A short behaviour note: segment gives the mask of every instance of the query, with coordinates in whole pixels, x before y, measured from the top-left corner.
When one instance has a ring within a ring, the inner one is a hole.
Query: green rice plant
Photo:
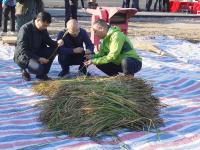
[[[72,136],[94,136],[101,132],[108,131],[115,129],[127,128],[139,131],[143,130],[145,128],[152,128],[156,129],[163,124],[163,120],[159,116],[161,108],[165,106],[160,103],[159,99],[153,95],[153,89],[151,85],[146,83],[144,80],[127,76],[115,76],[117,77],[101,78],[81,78],[51,81],[38,83],[33,88],[36,93],[47,96],[47,99],[41,103],[42,111],[40,117],[41,121],[51,130],[61,130],[65,131]]]

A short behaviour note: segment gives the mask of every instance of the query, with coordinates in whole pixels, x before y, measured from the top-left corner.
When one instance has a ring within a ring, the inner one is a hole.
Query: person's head
[[[69,34],[74,37],[77,37],[80,31],[80,28],[78,23],[76,19],[71,19],[67,22],[66,27],[66,28]]]
[[[94,23],[92,26],[92,30],[93,30],[95,35],[99,37],[101,39],[102,39],[106,36],[109,29],[109,27],[107,23],[107,22],[102,19],[100,19],[95,22]]]
[[[46,30],[49,25],[50,25],[51,21],[51,15],[47,12],[43,11],[45,12],[42,12],[38,13],[38,14],[35,20],[35,25],[38,30],[43,31],[41,30]]]

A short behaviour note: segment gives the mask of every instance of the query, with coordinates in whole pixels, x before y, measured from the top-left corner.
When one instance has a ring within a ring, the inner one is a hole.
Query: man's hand
[[[46,64],[50,61],[48,59],[41,57],[40,57],[38,61],[42,64]]]
[[[93,64],[91,59],[89,60],[84,62],[85,67],[86,66],[90,66],[89,65]]]
[[[92,58],[92,52],[90,50],[86,49],[85,52],[85,56],[86,60],[88,60]]]
[[[85,55],[90,55],[92,52],[88,49],[85,50]]]
[[[81,53],[85,50],[81,47],[76,47],[78,48],[74,48],[73,51],[73,52],[79,54],[77,53]]]
[[[57,41],[58,47],[60,47],[64,45],[64,41],[61,39]]]
[[[92,59],[92,54],[87,54],[89,55],[85,55],[86,60],[88,60]]]

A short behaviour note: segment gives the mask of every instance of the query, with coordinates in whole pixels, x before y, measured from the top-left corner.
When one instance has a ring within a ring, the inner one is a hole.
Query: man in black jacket
[[[40,12],[34,20],[25,24],[20,28],[17,39],[17,43],[14,55],[14,62],[19,65],[22,71],[22,78],[29,82],[30,78],[31,80],[30,75],[26,70],[27,68],[30,73],[36,74],[36,78],[43,80],[48,80],[50,79],[47,75],[49,71],[56,53],[54,53],[56,48],[62,45],[64,41],[60,40],[56,42],[52,40],[49,35],[47,31],[47,28],[51,22],[51,16],[49,13],[45,12]],[[46,46],[48,45],[49,47]]]
[[[79,27],[77,20],[73,19],[72,19],[67,22],[67,26],[66,30],[62,31],[58,33],[58,37],[57,39],[59,40],[63,38],[64,44],[64,45],[59,48],[58,53],[58,60],[61,66],[62,70],[59,74],[58,76],[62,77],[69,73],[69,66],[74,65],[80,65],[79,67],[79,71],[89,76],[89,73],[87,73],[87,69],[83,64],[83,63],[85,60],[85,54],[92,54],[94,49],[94,46],[91,41],[86,31],[83,29]],[[85,50],[84,47],[84,43],[85,45]],[[63,37],[64,34],[64,39]]]

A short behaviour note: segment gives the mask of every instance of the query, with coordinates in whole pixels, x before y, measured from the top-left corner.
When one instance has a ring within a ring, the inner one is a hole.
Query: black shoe
[[[26,70],[22,70],[22,79],[24,79],[26,81],[30,81],[31,80],[31,76],[30,75]]]
[[[36,78],[42,81],[44,81],[53,80],[45,74],[43,75],[36,75]]]
[[[92,75],[88,72],[86,67],[81,67],[83,68],[79,67],[79,72],[84,74],[84,75],[89,77],[90,76]]]
[[[86,75],[84,76],[90,77],[92,75],[88,72],[82,74]]]
[[[69,71],[67,70],[62,70],[58,75],[58,77],[63,77],[69,73]]]

